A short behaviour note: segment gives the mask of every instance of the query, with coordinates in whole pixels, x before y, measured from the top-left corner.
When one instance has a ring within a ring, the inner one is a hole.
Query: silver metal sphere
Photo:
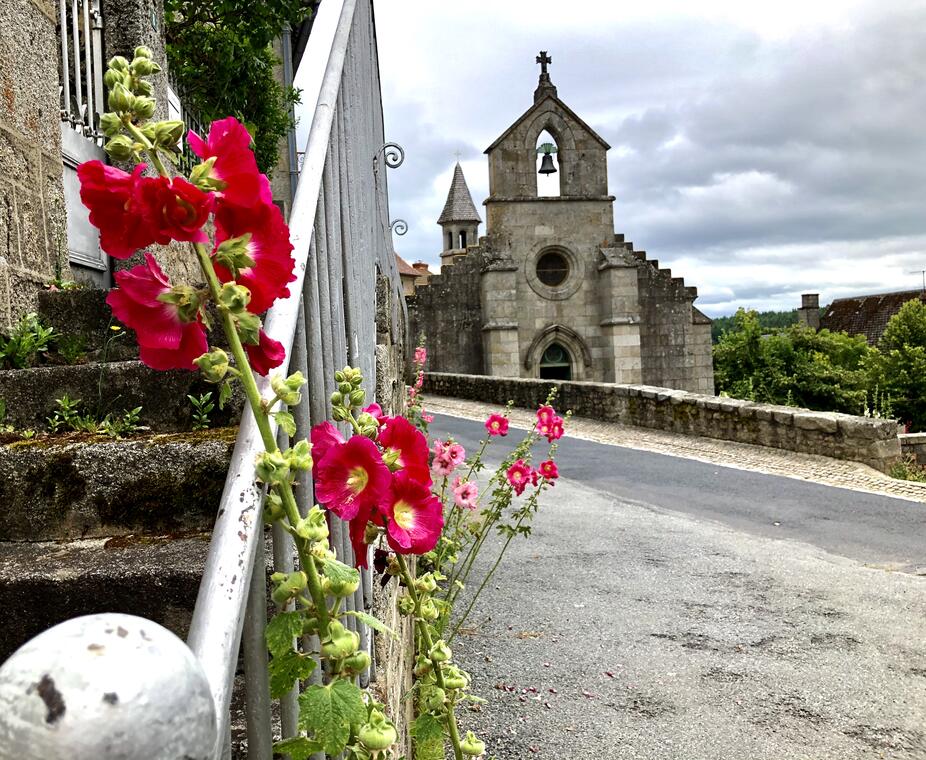
[[[0,760],[208,760],[216,743],[216,716],[210,689],[200,665],[184,642],[164,627],[143,618],[121,614],[101,614],[71,619],[44,632],[23,645],[0,668]]]

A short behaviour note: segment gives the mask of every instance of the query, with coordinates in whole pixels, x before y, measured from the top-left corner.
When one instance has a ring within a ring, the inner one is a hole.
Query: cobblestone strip
[[[692,459],[713,464],[809,481],[827,485],[926,503],[926,484],[895,479],[864,464],[765,447],[628,426],[585,418],[573,417],[567,431],[567,435],[586,440]],[[484,420],[491,413],[499,410],[498,406],[453,398],[429,396],[426,400],[427,411],[476,420]],[[512,409],[510,420],[514,426],[527,429],[533,424],[534,414],[531,410]]]

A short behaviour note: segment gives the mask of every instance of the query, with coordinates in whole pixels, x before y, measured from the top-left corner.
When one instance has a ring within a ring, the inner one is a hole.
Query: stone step
[[[186,433],[148,435],[119,440],[83,434],[43,437],[0,446],[0,468],[7,474],[0,485],[0,540],[15,541],[57,540],[148,533],[180,534],[211,529],[219,503],[236,435],[237,427]]]
[[[6,611],[4,626],[0,626],[0,663],[26,641],[46,629],[72,617],[101,612],[120,612],[144,616],[168,628],[185,639],[208,550],[208,533],[184,536],[149,536],[88,539],[64,542],[0,542],[0,609]]]
[[[3,423],[18,429],[46,430],[47,420],[57,409],[56,400],[66,395],[83,402],[80,412],[94,414],[98,420],[110,412],[117,415],[141,406],[140,423],[156,431],[179,431],[192,429],[193,409],[186,395],[198,396],[210,391],[217,402],[217,388],[203,380],[199,373],[181,370],[155,371],[136,360],[63,366],[42,366],[29,369],[0,371],[0,397],[7,408]],[[243,403],[243,393],[236,383],[236,394],[223,411],[216,405],[210,416],[210,423],[215,426],[237,424]]]

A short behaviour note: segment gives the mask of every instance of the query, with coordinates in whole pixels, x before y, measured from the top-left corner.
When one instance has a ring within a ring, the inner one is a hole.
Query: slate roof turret
[[[461,166],[458,161],[455,167],[451,187],[445,205],[437,223],[441,224],[457,222],[470,222],[481,223],[481,219],[474,204],[463,174]]]

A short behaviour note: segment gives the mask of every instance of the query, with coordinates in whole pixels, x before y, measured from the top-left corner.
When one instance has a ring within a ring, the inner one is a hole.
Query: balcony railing
[[[60,52],[59,56],[61,103],[61,119],[86,137],[97,140],[100,136],[98,131],[99,117],[104,110],[103,76],[104,72],[103,49],[103,25],[100,0],[59,0],[58,12]]]
[[[287,347],[287,357],[279,372],[301,371],[308,379],[306,401],[295,409],[298,437],[308,437],[311,426],[325,419],[335,370],[349,363],[362,369],[368,399],[375,395],[376,287],[378,274],[389,276],[397,310],[404,308],[389,231],[382,110],[372,0],[326,0],[321,5],[301,65],[309,68],[302,82],[302,102],[315,104],[290,220],[297,278],[290,286],[291,297],[276,304],[264,320],[267,333]],[[256,485],[255,460],[263,445],[252,413],[244,412],[211,540],[187,642],[193,655],[190,678],[206,682],[214,705],[215,727],[191,706],[189,692],[153,693],[133,679],[134,706],[119,702],[120,709],[136,707],[140,719],[113,739],[121,757],[162,757],[150,743],[154,724],[174,721],[180,715],[215,734],[210,760],[230,758],[230,705],[240,649],[244,651],[248,757],[252,760],[272,760],[272,730],[264,632],[267,608],[261,490]],[[70,746],[48,746],[53,739],[44,710],[36,713],[36,742],[0,751],[0,756],[28,760],[51,757],[77,757]],[[281,531],[273,533],[273,559],[277,570],[291,571],[294,552],[290,537]],[[354,561],[346,525],[335,519],[329,542],[343,561]],[[296,735],[296,690],[280,701],[283,736]],[[367,609],[372,603],[371,575],[365,572],[360,589],[348,603],[350,609]],[[96,102],[98,90],[76,89],[76,104]],[[204,757],[191,748],[171,748],[171,757]],[[308,473],[300,484],[307,511],[312,487]],[[127,656],[124,663],[126,678],[134,678],[139,662]],[[176,732],[179,741],[194,740],[196,731]],[[358,627],[364,646],[371,646],[369,631]],[[80,672],[90,691],[95,674]],[[264,381],[261,391],[270,397],[269,383]],[[404,320],[404,314],[394,313],[392,320]],[[114,663],[107,663],[109,677]]]

